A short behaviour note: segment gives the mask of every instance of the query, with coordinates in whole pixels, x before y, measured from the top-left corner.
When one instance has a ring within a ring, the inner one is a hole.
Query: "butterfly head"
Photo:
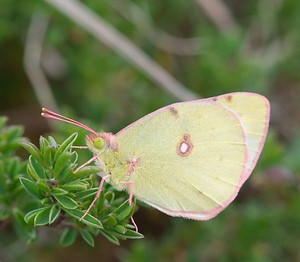
[[[91,134],[86,136],[86,142],[89,148],[93,151],[101,151],[105,149],[109,148],[113,150],[117,150],[117,146],[115,140],[115,136],[111,133],[107,133],[101,132],[103,133],[95,133],[97,134],[91,133]]]
[[[106,147],[106,144],[104,140],[100,135],[101,134],[94,135],[96,134],[91,134],[86,136],[86,142],[89,148],[93,151],[100,151]]]

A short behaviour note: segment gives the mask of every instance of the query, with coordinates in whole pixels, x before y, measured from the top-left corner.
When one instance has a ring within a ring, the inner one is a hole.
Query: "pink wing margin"
[[[260,97],[264,101],[265,109],[265,115],[263,116],[264,122],[264,129],[261,137],[254,157],[249,164],[249,166],[244,168],[241,174],[240,180],[235,190],[231,196],[219,206],[208,211],[204,212],[196,212],[177,210],[172,210],[161,207],[147,201],[144,201],[151,206],[171,216],[178,216],[198,220],[208,220],[214,217],[228,206],[235,198],[239,192],[240,188],[250,175],[254,168],[261,152],[267,135],[269,123],[270,113],[270,105],[268,100],[263,96],[255,93],[245,92],[234,92],[236,93],[231,93],[214,97],[186,102],[181,103],[192,103],[205,102],[214,103],[220,106],[225,108],[233,113],[239,120],[243,129],[245,134],[247,133],[247,128],[243,122],[241,116],[242,112],[238,112],[234,111],[231,107],[217,101],[224,98],[242,96],[253,96]],[[164,107],[157,110],[147,115],[132,123],[117,133],[116,136],[120,136],[125,131],[140,121],[146,120],[147,118],[159,113],[159,112],[164,111],[169,109],[179,103],[175,103]],[[245,152],[247,161],[244,162],[249,162],[248,155],[249,151]],[[245,144],[247,145],[247,139],[246,134],[244,137]]]

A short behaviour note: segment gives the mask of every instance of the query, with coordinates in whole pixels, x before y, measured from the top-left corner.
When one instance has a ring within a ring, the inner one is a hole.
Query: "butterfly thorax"
[[[103,171],[100,175],[103,177],[108,176],[107,182],[109,182],[112,186],[118,190],[122,190],[126,188],[124,182],[130,181],[130,175],[128,171],[131,167],[130,163],[125,158],[121,156],[118,150],[118,146],[115,141],[115,136],[110,133],[99,133],[97,136],[93,135],[87,136],[86,139],[87,144],[90,149],[97,158],[95,162]]]

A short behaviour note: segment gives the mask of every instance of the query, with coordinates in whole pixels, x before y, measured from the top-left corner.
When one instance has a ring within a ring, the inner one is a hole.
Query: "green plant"
[[[5,124],[8,118],[4,117],[0,117],[0,228],[5,228],[12,225],[18,237],[31,241],[35,239],[36,235],[34,230],[24,222],[24,211],[30,207],[31,203],[26,197],[26,193],[19,182],[19,176],[23,175],[26,171],[26,162],[22,160],[16,155],[16,151],[19,147],[21,142],[25,142],[25,138],[21,136],[23,132],[23,128],[19,126],[14,126],[6,127]]]
[[[126,196],[120,192],[115,192],[109,185],[105,185],[98,200],[89,213],[81,221],[80,219],[92,201],[98,189],[98,180],[96,174],[101,170],[96,166],[87,166],[74,173],[77,166],[78,155],[71,147],[78,136],[75,132],[59,145],[50,135],[48,139],[40,137],[40,149],[20,136],[22,132],[21,127],[4,128],[5,118],[0,118],[0,148],[1,152],[0,169],[0,204],[1,208],[0,215],[1,224],[12,221],[19,236],[31,241],[36,238],[35,227],[47,226],[62,229],[60,243],[64,246],[71,245],[79,234],[90,246],[94,246],[94,237],[101,234],[115,244],[119,244],[119,239],[134,239],[144,237],[139,233],[133,230],[133,226],[127,222],[133,214],[135,209],[135,201],[130,207]],[[27,163],[27,176],[25,171],[26,162],[13,155],[15,150],[20,144],[31,154]]]

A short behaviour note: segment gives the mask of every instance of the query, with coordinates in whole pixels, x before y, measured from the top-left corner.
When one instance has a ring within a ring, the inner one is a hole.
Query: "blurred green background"
[[[0,261],[191,261],[300,261],[300,127],[300,2],[295,0],[259,0],[247,1],[231,0],[223,1],[201,0],[129,1],[121,0],[99,1],[86,0],[80,2],[130,40],[142,52],[191,91],[201,98],[237,91],[258,92],[268,97],[271,103],[271,126],[264,150],[252,175],[233,204],[211,221],[203,222],[172,218],[150,208],[141,207],[134,216],[140,230],[145,235],[145,239],[123,241],[120,246],[115,246],[100,236],[96,241],[96,248],[91,248],[80,240],[67,249],[57,245],[57,231],[46,228],[39,230],[38,242],[29,245],[17,239],[8,242],[0,239]],[[40,115],[40,106],[47,106],[86,123],[95,129],[116,132],[135,120],[156,109],[184,98],[166,91],[144,71],[119,53],[113,44],[105,44],[80,26],[81,18],[72,21],[62,10],[54,8],[55,1],[29,0],[1,0],[0,5],[0,88],[1,92],[0,115],[8,115],[10,124],[19,124],[25,126],[25,135],[37,144],[38,137],[51,131],[54,137],[65,138],[78,128],[60,125],[54,130]],[[117,41],[117,45],[125,47],[125,42]],[[6,228],[5,234],[10,238],[11,232]],[[70,4],[74,1],[60,1]]]

